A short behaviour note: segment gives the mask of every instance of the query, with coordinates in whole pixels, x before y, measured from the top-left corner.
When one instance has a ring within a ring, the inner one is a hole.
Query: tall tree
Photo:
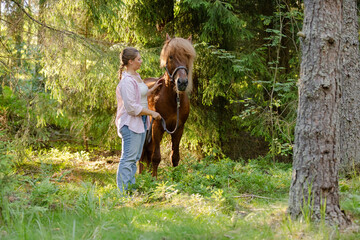
[[[17,7],[15,7],[10,13],[9,17],[11,26],[9,26],[10,33],[14,40],[15,44],[16,52],[16,63],[17,67],[20,67],[21,63],[21,49],[23,41],[24,23],[23,13],[21,9]],[[19,0],[18,3],[19,5],[23,6],[24,4],[23,0]]]
[[[320,220],[323,216],[328,223],[344,227],[350,223],[349,219],[340,208],[339,203],[338,175],[339,159],[338,135],[339,123],[340,90],[339,86],[341,78],[341,65],[339,60],[341,56],[341,46],[342,0],[331,1],[311,0],[305,0],[303,31],[298,35],[302,37],[301,47],[302,51],[302,58],[299,85],[299,101],[295,137],[293,171],[289,200],[289,213],[294,217],[302,216],[306,211],[313,220]]]
[[[360,89],[360,68],[359,61],[360,57],[359,53],[358,26],[357,5],[356,0],[343,0],[342,29],[342,47],[341,45],[342,53],[341,61],[342,67],[342,82],[341,86],[342,98],[340,124],[340,171],[346,173],[350,173],[353,168],[360,169],[360,134],[360,99],[359,95]]]
[[[41,26],[38,26],[37,35],[37,45],[39,49],[40,53],[42,51],[44,42],[45,32],[45,28],[43,25],[39,25]],[[45,18],[44,13],[45,15],[46,0],[39,0],[38,5],[39,10],[38,13],[38,21],[45,24]],[[41,65],[39,61],[38,60],[35,66],[35,73],[37,77],[40,75],[41,67]]]

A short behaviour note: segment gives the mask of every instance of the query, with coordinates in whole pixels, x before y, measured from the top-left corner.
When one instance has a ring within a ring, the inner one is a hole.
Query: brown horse
[[[191,41],[191,36],[187,39],[179,38],[170,38],[168,34],[160,55],[160,66],[165,68],[166,72],[160,79],[162,79],[162,85],[154,92],[148,98],[149,109],[156,111],[162,116],[162,120],[156,120],[152,121],[151,139],[145,143],[140,165],[140,173],[144,168],[144,163],[151,168],[153,176],[157,176],[157,170],[161,160],[160,147],[161,140],[165,131],[171,134],[172,146],[171,159],[173,166],[177,166],[180,160],[179,149],[180,142],[183,132],[185,123],[188,117],[190,109],[190,102],[187,94],[191,92],[192,88],[192,71],[193,63],[196,53]],[[159,79],[149,78],[144,80],[150,88],[155,81]]]

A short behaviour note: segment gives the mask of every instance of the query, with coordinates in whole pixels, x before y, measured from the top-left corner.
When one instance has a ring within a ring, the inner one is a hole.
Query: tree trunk
[[[341,75],[339,59],[340,55],[341,13],[341,0],[326,1],[316,0],[304,0],[305,9],[303,31],[298,35],[303,37],[301,42],[302,56],[299,85],[299,102],[295,135],[293,171],[289,200],[289,212],[292,217],[310,217],[314,220],[319,220],[324,218],[326,222],[344,227],[351,223],[349,219],[340,209],[339,202],[338,178],[339,156],[338,132],[339,126],[339,114],[338,110],[340,94],[339,84],[341,79]]]
[[[359,100],[360,86],[359,50],[357,6],[356,0],[343,0],[342,39],[342,55],[341,59],[342,75],[341,91],[342,95],[342,100],[340,118],[340,172],[350,174],[355,169],[359,170],[360,166],[360,114],[360,98]]]
[[[81,66],[81,69],[82,77],[84,81],[84,94],[87,95],[88,93],[88,81],[86,76],[87,74],[87,57],[85,53],[85,57]],[[88,120],[88,116],[85,122],[84,121],[83,134],[83,139],[85,147],[86,152],[89,152],[89,148],[88,139],[89,141],[88,134],[88,127],[89,129]],[[85,31],[84,35],[86,39],[89,37],[88,31],[89,32],[88,18],[86,16],[85,23]],[[85,115],[90,115],[86,109],[85,111]],[[88,16],[88,14],[85,15]]]
[[[45,27],[41,25],[39,26],[37,26],[38,31],[37,34],[37,45],[40,52],[40,55],[42,55],[42,53],[44,46],[45,31]],[[45,24],[45,14],[46,0],[40,0],[38,5],[39,9],[38,15],[38,19],[40,22]],[[39,86],[40,84],[42,88],[45,88],[45,86],[44,82],[40,76],[40,72],[42,69],[41,61],[39,60],[37,60],[35,66],[35,73],[37,78],[40,79]]]
[[[23,42],[24,21],[23,14],[24,16],[23,10],[16,6],[16,9],[13,14],[14,14],[13,25],[14,23],[13,35],[15,42],[17,51],[16,56],[17,59],[16,60],[17,67],[20,68],[22,63],[21,59],[22,55],[21,50]],[[24,1],[22,0],[18,3],[22,6],[24,5]]]
[[[2,10],[3,12],[2,6],[3,2],[2,4],[2,0],[0,0],[0,19],[2,19]],[[4,24],[0,24],[0,34],[2,30],[2,25]]]

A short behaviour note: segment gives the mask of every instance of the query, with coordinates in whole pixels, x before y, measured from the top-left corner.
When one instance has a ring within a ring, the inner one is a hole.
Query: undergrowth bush
[[[30,196],[30,200],[33,205],[45,206],[49,207],[52,203],[53,204],[56,198],[56,194],[59,190],[59,188],[52,182],[50,182],[50,177],[48,177],[43,180],[42,181],[35,184],[34,183],[33,189]]]
[[[355,171],[354,172],[351,177],[352,178],[346,178],[344,175],[341,179],[340,177],[339,186],[341,196],[340,201],[341,199],[341,205],[343,209],[352,215],[356,217],[360,217],[360,174]],[[359,221],[356,222],[359,223]]]
[[[199,193],[210,198],[212,190],[223,189],[225,193],[244,193],[263,194],[267,196],[280,196],[287,192],[290,181],[291,164],[274,164],[269,161],[258,159],[252,160],[248,162],[235,162],[227,158],[217,161],[210,162],[204,161],[197,162],[192,164],[186,163],[176,168],[171,168],[164,172],[168,178],[177,183],[177,188],[183,192],[194,193]]]
[[[13,176],[13,156],[11,153],[12,148],[11,143],[6,140],[7,138],[4,130],[0,130],[0,223],[4,221],[8,218],[7,213],[7,207],[9,199],[9,193],[12,189],[14,182],[16,182],[16,177]]]

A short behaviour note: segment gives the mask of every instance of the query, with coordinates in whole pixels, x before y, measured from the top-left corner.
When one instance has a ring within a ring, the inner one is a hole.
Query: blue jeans
[[[137,168],[136,164],[140,159],[142,153],[143,147],[145,141],[146,129],[146,116],[143,115],[142,118],[144,125],[145,129],[145,133],[136,133],[130,130],[127,125],[123,126],[120,130],[122,137],[122,151],[119,166],[117,172],[117,185],[121,192],[128,190],[129,184],[135,184],[135,176]]]

